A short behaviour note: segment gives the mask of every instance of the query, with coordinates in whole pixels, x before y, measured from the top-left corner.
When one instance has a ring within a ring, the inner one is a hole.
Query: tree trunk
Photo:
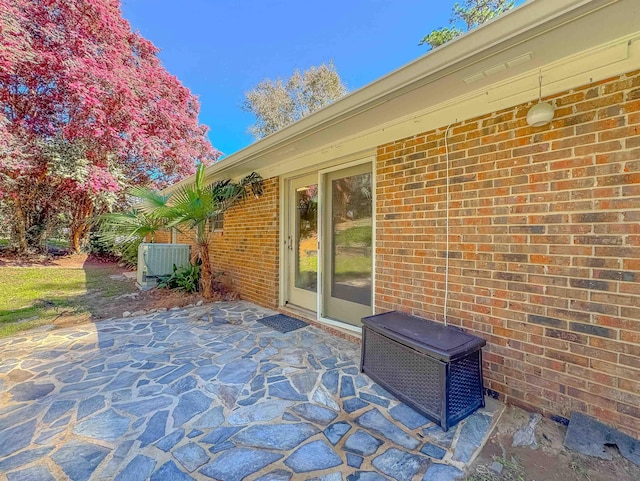
[[[74,253],[77,254],[81,251],[83,242],[89,230],[89,226],[87,220],[94,214],[94,206],[92,200],[87,197],[83,199],[78,199],[76,206],[72,213],[72,221],[69,230],[69,244]]]
[[[15,200],[15,220],[16,220],[14,228],[17,244],[17,252],[22,255],[26,253],[28,249],[26,234],[26,219],[24,211],[19,200]]]
[[[44,254],[48,254],[48,247],[47,243],[50,221],[50,216],[48,208],[46,206],[35,212],[33,211],[28,223],[27,241],[32,249]]]
[[[203,243],[198,243],[199,253],[202,264],[201,267],[201,289],[203,298],[209,300],[213,298],[212,271],[210,260],[208,245],[208,241]]]
[[[206,222],[201,222],[196,225],[196,242],[198,246],[198,254],[201,260],[201,277],[200,281],[201,285],[201,290],[203,298],[209,300],[213,298],[212,270],[209,252],[209,239]]]
[[[84,235],[84,229],[80,226],[72,226],[70,229],[70,246],[74,253],[76,254],[80,253],[82,246],[82,242]]]

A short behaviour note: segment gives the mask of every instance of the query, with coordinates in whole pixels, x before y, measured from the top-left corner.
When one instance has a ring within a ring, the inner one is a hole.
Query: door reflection
[[[367,306],[371,306],[372,292],[372,181],[371,173],[365,173],[332,180],[332,272],[331,293],[332,297],[349,301]]]

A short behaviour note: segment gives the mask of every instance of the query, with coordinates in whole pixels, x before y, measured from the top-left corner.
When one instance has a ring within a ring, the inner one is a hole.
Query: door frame
[[[280,294],[279,305],[287,308],[288,286],[290,281],[288,249],[287,244],[290,202],[289,182],[293,179],[315,173],[317,174],[318,186],[318,240],[320,247],[318,254],[318,288],[316,310],[316,320],[328,325],[360,333],[362,328],[322,316],[324,296],[324,276],[325,254],[324,243],[325,229],[323,220],[326,213],[326,208],[324,199],[326,188],[326,174],[367,163],[371,165],[372,179],[372,304],[372,313],[374,312],[376,299],[376,214],[377,208],[375,155],[367,155],[356,160],[318,169],[311,169],[280,177],[280,264],[279,268],[280,278]]]

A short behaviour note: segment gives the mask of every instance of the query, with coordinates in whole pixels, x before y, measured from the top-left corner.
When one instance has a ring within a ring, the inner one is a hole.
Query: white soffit
[[[553,65],[548,65],[539,71],[543,78],[542,86],[542,97],[562,91],[563,87],[556,86],[569,76],[574,76],[592,71],[596,68],[601,68],[625,60],[629,57],[629,40],[624,40],[617,44],[608,46],[594,52],[589,52],[571,60],[570,69],[562,69],[563,62]],[[539,87],[538,78],[530,75],[525,77],[512,79],[508,84],[487,90],[488,101],[493,102],[511,97],[529,91],[533,91],[537,97]]]
[[[530,61],[533,59],[533,52],[527,52],[526,54],[498,63],[493,66],[477,72],[468,77],[464,78],[464,82],[469,85],[476,82],[505,70],[521,65]]]

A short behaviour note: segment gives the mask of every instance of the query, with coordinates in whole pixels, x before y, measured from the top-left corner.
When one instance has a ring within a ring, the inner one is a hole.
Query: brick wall
[[[251,197],[245,202],[234,207],[225,214],[223,231],[212,233],[210,239],[210,252],[214,271],[225,271],[231,276],[233,287],[242,298],[270,308],[276,308],[278,304],[279,250],[279,231],[278,220],[279,198],[279,179],[277,177],[264,180],[264,194],[258,199]],[[177,243],[194,244],[194,234],[190,232],[178,234]],[[171,233],[163,232],[156,235],[156,242],[171,242]]]
[[[450,132],[450,247],[447,255],[445,240],[446,173],[444,127],[377,148],[377,187],[376,312],[394,309],[443,320],[445,258],[449,255],[449,321],[485,338],[485,376],[487,388],[498,393],[503,400],[551,416],[568,417],[571,410],[586,412],[635,436],[640,437],[640,71],[552,96],[557,106],[555,119],[548,127],[528,128],[525,118],[530,103],[452,125]]]
[[[223,233],[214,233],[210,251],[215,270],[224,270],[231,275],[235,289],[239,292],[242,298],[270,308],[277,308],[279,299],[279,226],[278,222],[279,198],[279,179],[276,177],[264,180],[264,194],[258,199],[250,198],[244,203],[233,208],[225,214]]]
[[[171,233],[168,231],[161,231],[156,233],[154,238],[154,242],[159,243],[171,243],[172,241]],[[193,242],[189,241],[179,241],[179,243],[187,243],[191,244]],[[148,237],[145,241],[149,241]]]

